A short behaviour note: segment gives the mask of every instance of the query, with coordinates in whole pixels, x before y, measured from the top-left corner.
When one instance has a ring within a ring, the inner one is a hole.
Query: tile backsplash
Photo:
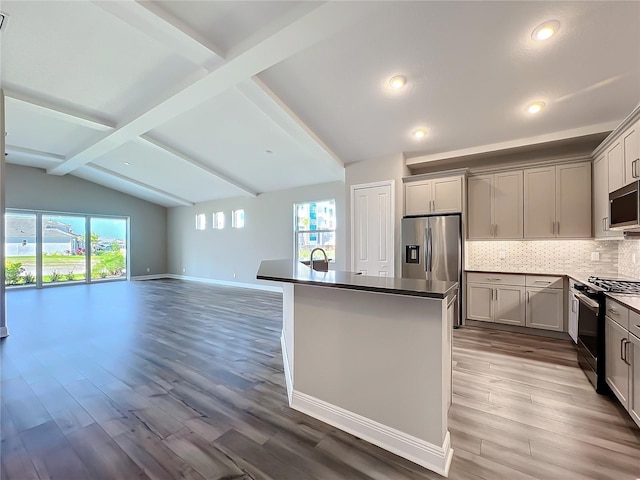
[[[616,275],[620,274],[640,277],[640,240],[608,241],[582,240],[564,240],[528,241],[466,241],[465,269],[476,270],[504,271],[540,273],[585,273],[601,275]],[[632,264],[630,259],[627,263],[627,257],[631,258],[633,252],[637,252],[637,264]],[[630,270],[628,264],[633,265],[635,273],[624,273]],[[592,260],[592,253],[597,253],[598,260]],[[624,271],[619,271],[619,263]]]
[[[622,275],[640,279],[640,239],[633,238],[635,239],[627,239],[619,242],[618,252],[619,274]]]

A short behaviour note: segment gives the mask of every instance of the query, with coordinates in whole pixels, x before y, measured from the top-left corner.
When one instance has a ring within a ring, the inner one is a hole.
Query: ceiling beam
[[[122,125],[92,145],[67,159],[64,163],[48,170],[50,174],[63,175],[105,154],[126,142],[190,110],[229,89],[238,83],[251,77],[358,21],[366,14],[371,13],[372,4],[375,9],[375,4],[356,2],[330,2],[318,5],[303,1],[295,12],[300,16],[295,18],[287,17],[288,24],[284,26],[278,23],[278,30],[269,25],[265,28],[266,33],[260,32],[251,38],[259,38],[259,43],[251,45],[244,44],[245,50],[236,54],[217,69]]]
[[[211,70],[223,62],[222,56],[219,48],[185,24],[170,16],[156,4],[152,2],[138,2],[134,0],[124,0],[112,1],[94,1],[93,3],[143,33],[154,39],[169,49],[190,60],[198,66]]]
[[[24,157],[47,161],[54,164],[58,164],[64,161],[65,157],[64,156],[42,151],[25,148],[6,144],[5,149],[6,153],[10,155],[14,154],[24,158]]]
[[[172,154],[172,156],[222,180],[236,187],[246,193],[254,197],[258,195],[258,192],[235,180],[191,158],[185,154],[175,149],[164,144],[158,140],[154,139],[147,135],[143,135],[139,137],[139,139],[149,145],[166,153]]]
[[[77,125],[100,131],[110,131],[116,128],[114,124],[106,120],[97,118],[83,113],[59,106],[41,99],[37,99],[11,90],[5,90],[5,96],[9,103],[14,103],[19,104],[21,108],[29,110],[38,114],[43,115]]]
[[[305,150],[324,157],[328,155],[335,161],[337,167],[344,168],[344,164],[341,160],[302,120],[265,84],[257,76],[252,79],[239,83],[236,87],[239,92],[259,109],[277,125],[291,138]]]
[[[114,171],[93,164],[91,165],[85,165],[84,168],[91,169],[108,175],[135,186],[154,193],[182,206],[193,206],[195,203],[180,197],[176,196],[165,191],[122,175]]]
[[[164,191],[122,175],[102,167],[94,165],[87,165],[83,167],[90,169],[118,178],[119,180],[151,192],[172,202],[184,206],[191,206],[195,204],[188,200],[176,196]],[[60,155],[50,153],[11,145],[6,145],[5,151],[9,154],[8,163],[16,163],[11,161],[11,154],[24,158],[28,158],[42,160],[49,162],[53,164],[58,164],[64,161],[64,157]]]

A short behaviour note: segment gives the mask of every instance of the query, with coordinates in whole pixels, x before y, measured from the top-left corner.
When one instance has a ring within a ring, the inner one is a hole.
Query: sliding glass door
[[[5,285],[10,287],[19,286],[45,286],[96,281],[127,279],[128,270],[128,241],[129,223],[128,218],[46,212],[30,212],[7,209],[5,217],[6,239],[5,246],[6,264]]]
[[[90,225],[91,237],[91,279],[110,279],[126,277],[127,267],[127,219],[92,217]]]
[[[24,285],[35,285],[37,280],[36,249],[36,241],[37,221],[35,213],[20,213],[6,212],[5,217],[5,285],[9,286]]]
[[[86,221],[84,216],[42,215],[42,284],[82,281],[86,280],[86,254],[85,241]]]

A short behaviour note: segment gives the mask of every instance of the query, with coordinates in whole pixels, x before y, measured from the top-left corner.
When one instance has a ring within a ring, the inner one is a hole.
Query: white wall
[[[25,209],[76,213],[126,216],[130,217],[131,276],[167,273],[167,251],[166,247],[167,217],[167,208],[151,203],[70,175],[60,176],[48,175],[44,170],[23,166],[7,164],[5,188],[6,196],[6,208]]]
[[[168,245],[169,273],[207,279],[243,283],[272,284],[255,279],[261,261],[269,259],[294,259],[294,203],[335,199],[337,216],[335,270],[343,270],[346,264],[345,215],[345,185],[341,181],[322,184],[263,194],[256,197],[241,197],[204,202],[191,207],[176,207],[168,209]],[[231,229],[231,212],[236,209],[245,209],[245,227],[241,229]],[[213,230],[212,225],[212,212],[224,211],[226,223],[224,230]],[[195,215],[205,213],[207,220],[207,229],[201,231],[195,230]]]
[[[395,180],[395,236],[394,241],[395,277],[401,276],[401,258],[400,254],[401,230],[401,220],[403,215],[404,193],[402,178],[411,174],[406,166],[402,154],[397,154],[351,164],[347,166],[345,171],[346,191],[346,243],[349,247],[346,262],[346,266],[350,269],[351,262],[350,247],[351,243],[350,232],[351,219],[350,190],[351,186],[389,180]]]

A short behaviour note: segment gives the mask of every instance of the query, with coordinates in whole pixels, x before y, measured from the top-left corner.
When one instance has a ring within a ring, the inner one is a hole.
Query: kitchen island
[[[457,283],[385,277],[372,277],[337,271],[320,272],[290,260],[262,261],[257,279],[283,282],[283,327],[281,341],[287,391],[291,407],[339,428],[445,476],[448,472],[453,452],[447,425],[448,410],[451,402],[451,343]]]

